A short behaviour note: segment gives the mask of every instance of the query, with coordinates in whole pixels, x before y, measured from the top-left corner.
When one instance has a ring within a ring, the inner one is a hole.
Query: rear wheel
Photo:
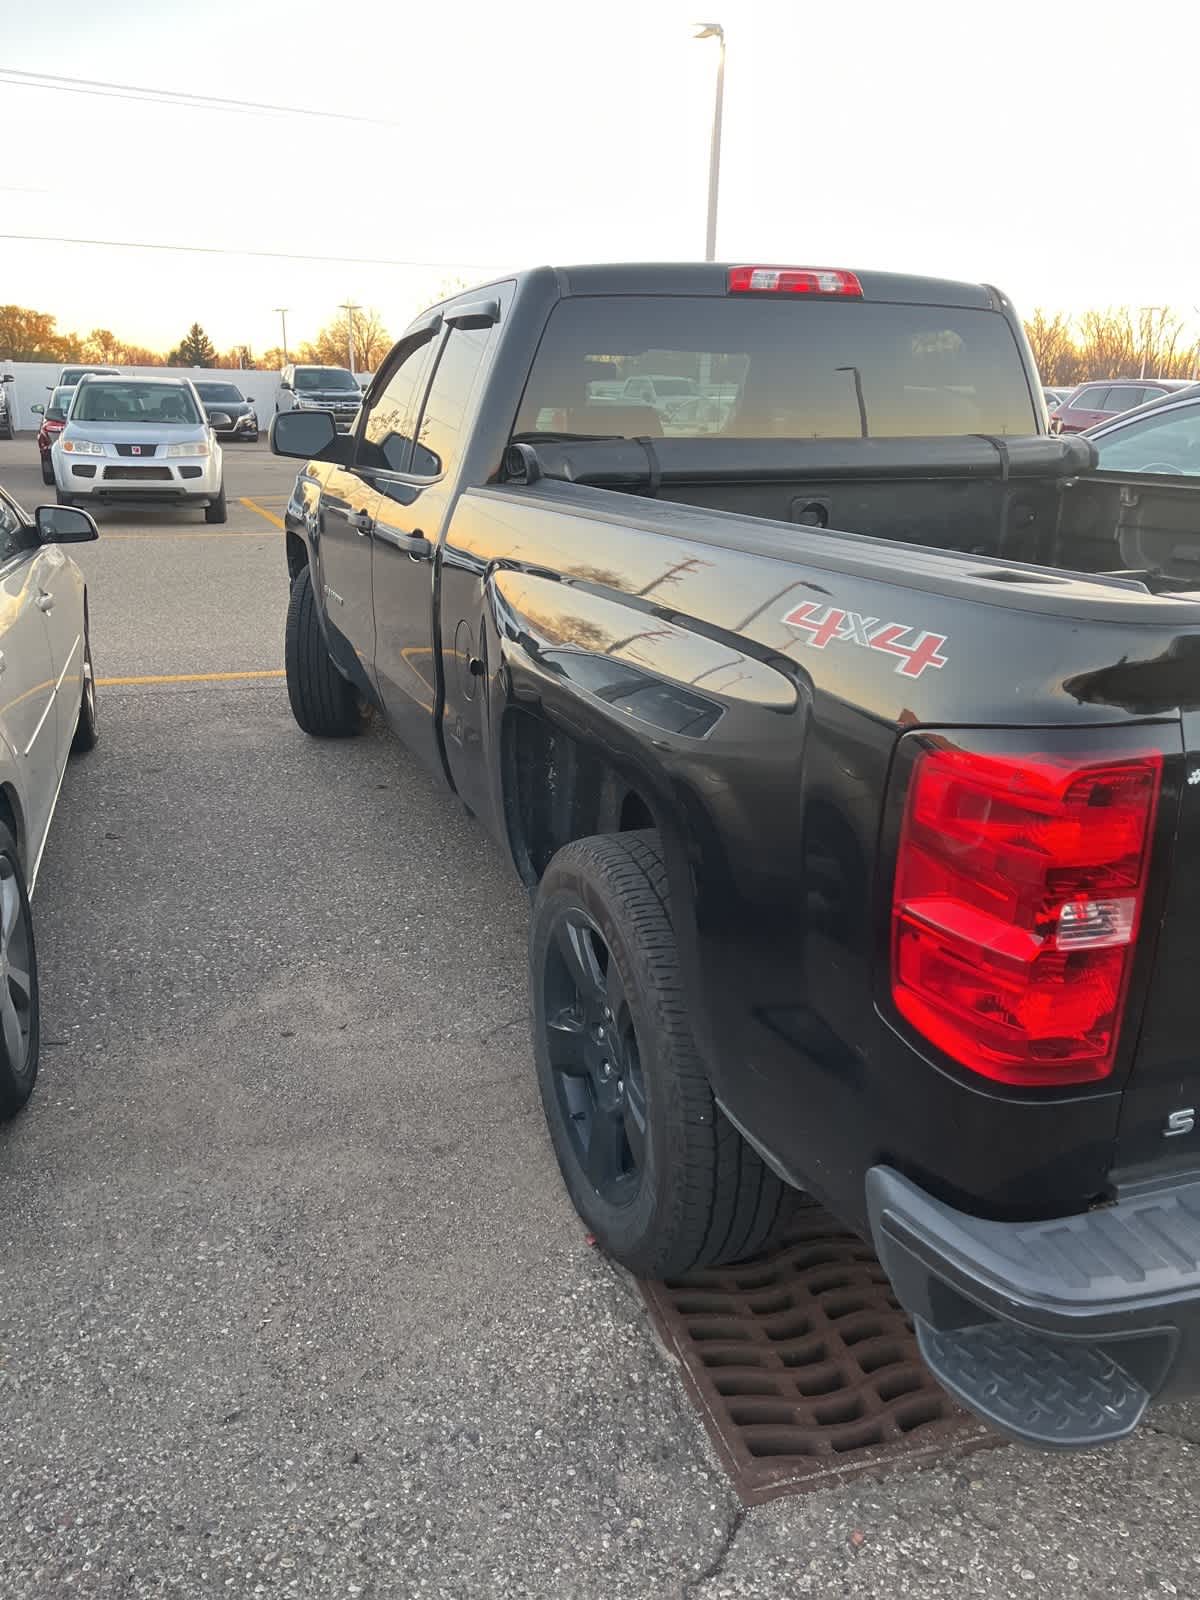
[[[43,483],[47,485],[54,485],[55,479],[52,464],[48,455],[41,456],[41,474]]]
[[[37,1077],[39,1053],[39,1010],[36,954],[27,889],[15,840],[8,828],[0,823],[0,1119],[12,1118],[28,1100]]]
[[[535,1051],[540,1091],[554,1149],[569,1193],[583,1221],[612,1256],[638,1275],[672,1278],[700,1265],[744,1258],[762,1247],[777,1219],[785,1187],[741,1137],[716,1104],[690,1027],[668,904],[665,866],[657,833],[643,832],[590,838],[568,844],[553,858],[539,887],[531,926],[530,955]]]
[[[225,524],[227,520],[227,504],[225,487],[223,483],[217,497],[212,503],[205,507],[204,516],[207,524]]]
[[[285,637],[285,662],[287,687],[293,716],[304,732],[316,737],[350,737],[360,732],[365,724],[365,711],[360,696],[336,668],[328,653],[317,614],[310,569],[306,564],[291,586]]]

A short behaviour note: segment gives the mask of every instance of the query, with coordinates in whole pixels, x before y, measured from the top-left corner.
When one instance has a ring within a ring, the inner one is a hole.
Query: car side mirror
[[[4,373],[0,378],[0,382],[7,383],[14,383],[15,379],[14,375],[10,373]]]
[[[246,396],[245,398],[247,403],[254,403],[255,397],[253,396]]]
[[[31,406],[30,409],[33,414],[45,415],[45,406],[39,403]]]
[[[290,382],[282,381],[279,386],[280,390],[292,392],[293,386]]]
[[[81,509],[56,505],[42,505],[35,510],[35,524],[39,539],[43,544],[88,542],[99,538],[98,527],[92,515]]]
[[[353,443],[352,434],[338,434],[332,413],[324,411],[291,411],[277,413],[272,420],[269,437],[270,447],[273,454],[304,460],[319,459],[344,465],[349,464]]]
[[[211,428],[225,430],[230,428],[234,425],[232,419],[227,413],[219,412],[212,412],[208,414],[208,421]]]

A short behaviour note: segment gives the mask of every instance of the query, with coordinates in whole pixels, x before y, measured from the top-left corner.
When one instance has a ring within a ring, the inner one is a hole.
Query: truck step
[[[987,1323],[948,1332],[938,1331],[918,1316],[915,1327],[922,1356],[944,1386],[993,1426],[1026,1442],[1064,1449],[1092,1446],[1124,1437],[1137,1425],[1151,1396],[1145,1387],[1129,1375],[1097,1344],[1051,1340],[1010,1324]]]

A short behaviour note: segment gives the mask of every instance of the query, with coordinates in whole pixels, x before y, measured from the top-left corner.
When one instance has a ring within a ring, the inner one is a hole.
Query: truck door
[[[437,723],[440,712],[438,641],[434,634],[434,555],[465,447],[469,404],[493,333],[492,326],[454,326],[454,307],[446,313],[450,324],[438,347],[436,363],[414,433],[409,471],[379,478],[373,542],[373,588],[376,642],[375,664],[378,687],[390,721],[405,742],[439,772],[443,769]]]

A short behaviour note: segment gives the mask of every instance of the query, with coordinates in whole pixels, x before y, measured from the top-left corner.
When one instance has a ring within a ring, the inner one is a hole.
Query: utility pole
[[[287,312],[290,308],[283,307],[273,308],[281,316],[282,346],[285,366],[289,361],[288,350],[286,319]]]
[[[712,22],[694,24],[700,31],[693,36],[698,40],[714,38],[720,43],[711,134],[705,260],[710,261],[716,260],[716,240],[722,124],[725,59],[725,36],[722,24]]]
[[[347,311],[347,328],[348,364],[351,375],[354,376],[355,370],[353,342],[354,342],[354,326],[353,315],[355,311],[362,309],[360,305],[353,303],[343,303],[339,308]]]
[[[1146,374],[1146,368],[1149,351],[1150,334],[1151,324],[1150,319],[1153,313],[1167,310],[1165,306],[1147,306],[1140,308],[1142,319],[1142,356],[1139,374],[1139,378],[1144,378]]]

